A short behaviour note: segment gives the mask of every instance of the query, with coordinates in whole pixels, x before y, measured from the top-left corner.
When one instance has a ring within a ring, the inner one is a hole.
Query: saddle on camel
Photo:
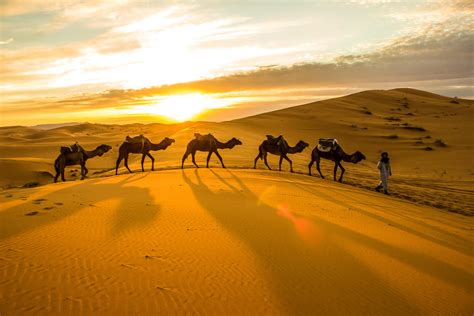
[[[140,143],[141,145],[141,149],[143,150],[145,143],[148,139],[142,134],[139,135],[134,137],[131,137],[127,135],[125,139],[125,142],[132,143]]]
[[[72,145],[68,146],[61,146],[60,149],[60,154],[64,155],[81,151],[83,151],[83,149],[77,142]]]
[[[198,141],[211,140],[215,139],[215,137],[210,133],[209,133],[205,135],[203,135],[199,133],[194,133],[195,139],[200,140]]]
[[[338,139],[330,138],[320,138],[318,144],[318,150],[322,152],[329,152],[335,149],[339,146],[337,140]]]
[[[267,139],[269,145],[276,145],[280,146],[282,145],[282,141],[283,137],[282,135],[277,136],[279,137],[275,137],[272,135],[266,135]]]

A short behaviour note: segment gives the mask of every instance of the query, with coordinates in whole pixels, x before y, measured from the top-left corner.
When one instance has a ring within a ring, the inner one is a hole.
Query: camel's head
[[[167,146],[169,146],[175,142],[175,139],[167,137],[165,137],[163,141],[163,143]]]
[[[101,145],[97,147],[98,152],[98,156],[102,156],[105,153],[112,149],[112,147],[108,145],[104,144]]]
[[[366,159],[366,157],[362,152],[358,151],[356,151],[352,156],[351,162],[355,164],[361,161]]]
[[[302,140],[300,140],[297,144],[296,146],[300,148],[302,149],[300,150],[304,150],[307,146],[308,148],[309,144]]]
[[[242,142],[238,139],[234,137],[234,139],[233,137],[230,141],[230,143],[232,146],[233,147],[237,145],[242,145]]]

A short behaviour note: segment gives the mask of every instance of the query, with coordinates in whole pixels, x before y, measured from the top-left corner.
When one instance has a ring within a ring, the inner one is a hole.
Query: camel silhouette
[[[273,139],[275,140],[270,143],[269,139],[263,141],[259,147],[259,152],[257,156],[254,161],[254,170],[256,167],[257,162],[259,159],[263,159],[265,164],[270,171],[271,169],[269,165],[268,166],[267,155],[268,153],[280,156],[279,165],[279,171],[281,171],[282,160],[284,159],[288,161],[290,165],[290,172],[293,172],[292,162],[287,155],[302,152],[309,144],[301,140],[293,147],[290,146],[282,136]],[[271,138],[268,135],[267,138]]]
[[[216,139],[212,134],[202,135],[198,133],[195,133],[195,138],[188,143],[186,151],[183,156],[182,161],[182,168],[184,168],[184,162],[191,153],[193,163],[198,169],[199,167],[195,160],[196,151],[200,151],[209,152],[207,159],[206,168],[208,168],[210,159],[214,152],[221,162],[223,168],[225,168],[222,158],[217,149],[231,149],[238,145],[242,145],[241,141],[234,137],[225,143],[223,143]]]
[[[311,160],[308,166],[309,171],[309,175],[311,175],[311,170],[315,161],[316,163],[316,167],[321,177],[324,179],[324,177],[320,169],[320,158],[331,160],[335,162],[334,171],[334,181],[336,181],[337,170],[339,166],[341,170],[341,174],[338,181],[342,182],[344,171],[345,173],[345,168],[342,167],[341,161],[350,162],[355,164],[367,158],[359,150],[352,154],[345,153],[343,149],[340,145],[336,143],[335,147],[326,152],[320,150],[317,145],[313,150],[311,154]]]
[[[101,156],[105,153],[112,149],[112,147],[108,145],[102,144],[92,151],[88,151],[79,146],[78,151],[74,152],[65,152],[60,154],[57,158],[54,163],[56,174],[54,178],[54,182],[56,183],[60,174],[62,181],[65,181],[64,171],[66,166],[79,165],[81,166],[81,181],[87,176],[88,170],[86,167],[86,161],[97,156]]]
[[[144,162],[146,155],[150,158],[152,162],[152,166],[151,170],[154,171],[154,166],[155,158],[149,153],[152,151],[164,150],[170,146],[175,140],[171,138],[166,137],[158,144],[154,144],[147,138],[141,135],[133,138],[127,137],[125,142],[123,142],[119,148],[119,155],[116,162],[116,176],[118,173],[118,169],[120,164],[122,160],[124,160],[124,164],[128,171],[132,173],[128,165],[128,157],[130,153],[137,154],[142,154],[141,165],[143,173],[144,171]]]

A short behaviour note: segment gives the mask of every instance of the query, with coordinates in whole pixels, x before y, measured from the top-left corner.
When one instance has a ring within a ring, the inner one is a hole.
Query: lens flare
[[[321,235],[319,230],[317,226],[311,221],[302,217],[299,217],[292,213],[288,207],[284,205],[279,205],[277,209],[277,214],[282,217],[288,219],[293,225],[298,236],[304,241],[313,246],[317,246],[321,240]]]

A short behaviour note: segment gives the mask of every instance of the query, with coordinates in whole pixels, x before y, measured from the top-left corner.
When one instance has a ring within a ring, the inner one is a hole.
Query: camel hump
[[[338,144],[337,139],[333,138],[320,138],[318,144],[318,150],[319,150],[323,152],[328,152],[336,148],[337,148]]]
[[[75,153],[76,152],[83,151],[83,149],[77,142],[69,146],[61,146],[60,149],[60,153],[63,154]]]
[[[272,135],[266,135],[268,143],[273,145],[278,144],[282,139],[283,141],[283,136],[281,135],[277,136],[279,137],[275,137]]]
[[[210,133],[206,135],[203,135],[199,133],[194,133],[195,138],[198,140],[212,140],[216,138]]]
[[[147,139],[144,135],[140,134],[140,135],[132,137],[131,137],[127,135],[125,139],[126,142],[133,143],[143,143],[148,140]]]

